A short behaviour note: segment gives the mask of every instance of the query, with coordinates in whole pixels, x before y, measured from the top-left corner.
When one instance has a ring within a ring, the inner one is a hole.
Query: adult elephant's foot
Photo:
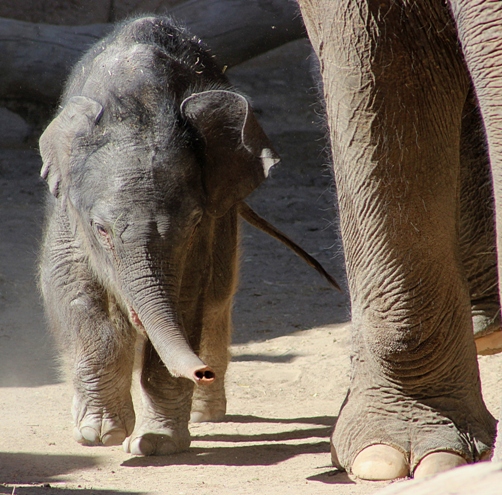
[[[414,478],[423,478],[457,467],[468,464],[466,460],[458,454],[449,452],[435,452],[425,456],[414,470]]]
[[[190,436],[188,428],[184,427],[170,425],[151,420],[147,420],[128,438],[123,443],[123,448],[125,452],[135,455],[154,455],[158,456],[174,454],[188,450],[190,443]]]
[[[132,401],[130,395],[119,403],[106,405],[90,403],[83,398],[75,395],[73,399],[73,403],[72,410],[75,423],[74,432],[74,437],[77,442],[84,445],[91,446],[103,445],[106,446],[121,445],[124,440],[133,430],[135,422],[135,415]]]
[[[413,394],[403,392],[403,382],[397,387],[395,381],[385,379],[374,369],[368,372],[368,360],[358,361],[348,396],[343,405],[332,436],[332,459],[335,466],[365,480],[389,480],[409,476],[422,477],[482,459],[490,453],[495,433],[495,421],[487,411],[478,392],[466,386],[462,391],[462,379],[458,388],[454,386],[454,377],[448,384],[431,382],[424,390],[429,393]]]
[[[382,444],[376,444],[365,448],[355,457],[352,467],[352,474],[361,479],[370,480],[390,480],[407,477],[409,473],[409,465],[406,456],[400,451],[390,446]]]
[[[352,474],[361,479],[372,481],[377,481],[390,480],[407,477],[410,473],[410,469],[407,456],[400,451],[387,445],[381,444],[370,446],[362,450],[355,458],[352,468]],[[457,454],[448,452],[434,452],[424,457],[415,470],[413,474],[414,478],[423,478],[444,471],[467,464],[466,460]]]

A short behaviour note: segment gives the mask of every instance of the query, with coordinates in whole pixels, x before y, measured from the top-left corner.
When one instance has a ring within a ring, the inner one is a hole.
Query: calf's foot
[[[134,431],[131,436],[123,442],[123,448],[125,452],[135,455],[155,455],[159,456],[166,455],[170,455],[188,450],[190,443],[190,436],[188,428],[186,424],[181,424],[163,419],[155,418],[144,418],[139,426]]]
[[[169,455],[187,450],[190,445],[190,434],[188,428],[191,401],[194,385],[189,379],[173,377],[164,365],[151,343],[147,339],[143,352],[143,367],[141,377],[142,407],[142,419],[133,432],[123,443],[123,449],[128,453],[135,455]]]
[[[74,432],[74,437],[77,442],[81,444],[91,446],[102,445],[107,446],[120,445],[133,430],[135,422],[135,415],[132,400],[130,394],[126,398],[115,404],[104,405],[98,401],[94,402],[90,401],[77,395],[74,396],[72,410],[75,423]]]

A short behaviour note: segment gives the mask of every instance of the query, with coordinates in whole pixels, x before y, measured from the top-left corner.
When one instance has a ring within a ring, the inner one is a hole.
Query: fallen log
[[[96,24],[81,26],[61,26],[31,23],[0,18],[0,98],[24,99],[53,103],[57,101],[70,69],[89,46],[107,34],[114,27],[110,24]],[[296,2],[281,0],[250,0],[244,2],[240,0],[188,0],[168,12],[187,25],[192,32],[203,39],[213,52],[221,64],[231,67],[290,41],[305,36],[303,25],[297,11]]]
[[[298,8],[296,1],[286,0],[189,0],[173,8],[171,12],[175,17],[183,21],[191,31],[205,41],[215,54],[220,63],[230,67],[237,65],[258,55],[289,42],[307,36]]]

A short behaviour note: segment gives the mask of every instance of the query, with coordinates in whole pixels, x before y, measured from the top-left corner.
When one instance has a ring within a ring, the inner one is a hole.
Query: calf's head
[[[245,98],[231,91],[215,90],[193,94],[177,106],[170,102],[159,103],[154,109],[138,108],[138,101],[108,105],[86,96],[76,96],[68,99],[60,112],[41,136],[40,147],[43,163],[41,172],[60,208],[65,210],[76,236],[81,243],[95,276],[128,308],[132,322],[143,327],[164,363],[173,375],[186,377],[197,383],[210,383],[215,375],[190,349],[178,310],[178,297],[185,256],[191,238],[204,215],[220,217],[255,189],[264,179],[278,158],[255,118]]]

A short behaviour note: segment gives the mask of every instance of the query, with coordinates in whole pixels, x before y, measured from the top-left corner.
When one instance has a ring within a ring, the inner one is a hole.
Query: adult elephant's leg
[[[493,194],[490,166],[483,124],[475,96],[471,90],[465,105],[462,121],[461,147],[460,151],[461,163],[461,206],[460,243],[463,262],[469,285],[474,335],[478,354],[491,354],[499,351],[502,346],[502,337],[498,288],[497,259],[495,244],[495,226]]]
[[[448,12],[441,4],[425,13],[418,2],[299,0],[309,34],[320,59],[340,209],[340,220],[352,306],[353,350],[351,387],[341,410],[332,438],[333,463],[365,479],[389,479],[413,473],[420,475],[476,460],[491,449],[495,423],[482,401],[470,315],[469,292],[462,265],[458,239],[460,183],[459,149],[462,111],[470,83],[458,54],[456,38]]]
[[[501,287],[500,276],[502,272],[502,118],[502,45],[500,41],[500,27],[502,23],[502,3],[490,1],[471,2],[466,0],[450,0],[451,5],[463,51],[475,88],[485,126],[487,138],[492,171],[496,213],[497,248],[499,273],[499,291]],[[502,461],[502,442],[500,424],[497,442],[497,447],[494,457]]]

